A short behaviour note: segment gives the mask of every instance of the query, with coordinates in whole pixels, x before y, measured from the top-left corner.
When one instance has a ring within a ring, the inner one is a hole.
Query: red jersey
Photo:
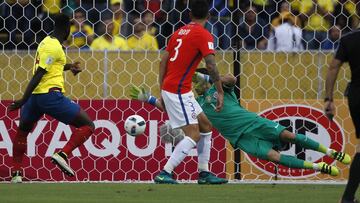
[[[198,65],[204,57],[210,54],[215,54],[214,49],[213,38],[211,34],[203,27],[200,24],[191,22],[191,23],[182,27],[175,32],[171,37],[169,41],[168,45],[166,49],[169,53],[169,58],[167,62],[167,69],[163,81],[162,89],[169,92],[179,94],[183,94],[191,91],[192,77]]]

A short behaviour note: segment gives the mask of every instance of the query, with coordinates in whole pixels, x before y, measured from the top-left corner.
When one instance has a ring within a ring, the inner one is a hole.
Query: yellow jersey
[[[122,20],[122,16],[118,17],[120,18],[115,18],[114,16],[113,21],[113,30],[112,34],[113,36],[117,36],[120,35],[121,29]]]
[[[129,48],[133,50],[158,50],[158,43],[155,37],[146,32],[145,32],[143,36],[141,37],[140,38],[134,35],[130,37],[127,41]]]
[[[42,78],[40,82],[37,86],[32,93],[37,94],[48,93],[50,88],[56,87],[61,89],[63,93],[65,92],[64,85],[64,78],[63,76],[64,66],[66,63],[66,58],[65,53],[58,39],[48,36],[42,40],[39,45],[37,49],[35,59],[35,63],[33,69],[33,75],[39,67],[43,68],[47,71]]]
[[[126,40],[121,37],[117,36],[112,36],[112,42],[110,42],[107,40],[106,40],[104,36],[103,36],[96,38],[92,43],[90,47],[93,50],[128,50],[128,46]]]
[[[305,23],[305,27],[304,28],[305,30],[316,31],[328,31],[330,27],[330,22],[324,18],[324,17],[319,14],[315,12],[310,16],[309,17],[308,22]],[[322,7],[326,12],[332,13],[334,10],[335,4],[333,0],[317,0],[318,5]],[[302,0],[300,7],[300,13],[306,14],[314,5],[315,4],[311,1],[313,0]]]
[[[85,24],[80,32],[75,25],[71,25],[70,30],[70,34],[68,39],[70,43],[69,47],[74,47],[79,48],[83,47],[85,45],[89,45],[86,40],[88,35],[89,36],[94,35],[94,31],[90,25]]]
[[[60,13],[61,4],[61,0],[44,0],[42,4],[42,10],[47,13],[52,14],[56,14]]]

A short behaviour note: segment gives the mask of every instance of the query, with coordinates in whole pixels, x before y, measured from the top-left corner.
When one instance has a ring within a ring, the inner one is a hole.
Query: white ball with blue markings
[[[143,117],[142,117],[138,115],[131,115],[126,119],[124,124],[124,128],[127,133],[128,134],[132,136],[137,136],[143,134],[146,128],[146,123]]]

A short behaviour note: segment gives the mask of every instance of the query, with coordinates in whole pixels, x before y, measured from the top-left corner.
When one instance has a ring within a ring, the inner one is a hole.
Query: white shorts
[[[177,128],[191,124],[198,124],[198,121],[197,116],[202,112],[202,108],[201,107],[195,99],[193,92],[191,91],[187,93],[183,94],[176,94],[162,90],[161,91],[161,95],[163,100],[165,104],[165,108],[169,117],[171,127],[174,129]]]

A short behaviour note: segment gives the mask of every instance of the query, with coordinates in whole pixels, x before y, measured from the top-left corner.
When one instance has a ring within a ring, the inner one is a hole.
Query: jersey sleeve
[[[201,34],[196,37],[196,41],[198,44],[198,48],[200,51],[202,56],[204,57],[210,54],[214,54],[215,53],[214,48],[214,41],[212,35],[207,31],[202,31]]]
[[[38,67],[40,67],[46,70],[46,71],[50,71],[49,70],[54,63],[58,58],[59,56],[59,52],[58,48],[49,46],[50,45],[43,45],[46,47],[43,47],[40,51],[39,49],[38,58],[38,63],[39,63]]]
[[[339,42],[339,45],[337,50],[335,54],[335,59],[337,59],[341,61],[342,62],[347,62],[348,60],[346,53],[345,45],[344,40],[344,38],[341,38]]]
[[[172,46],[174,39],[173,41],[174,36],[173,38],[174,35],[173,34],[170,38],[170,39],[165,50],[168,52],[172,51],[171,50],[171,44]]]

